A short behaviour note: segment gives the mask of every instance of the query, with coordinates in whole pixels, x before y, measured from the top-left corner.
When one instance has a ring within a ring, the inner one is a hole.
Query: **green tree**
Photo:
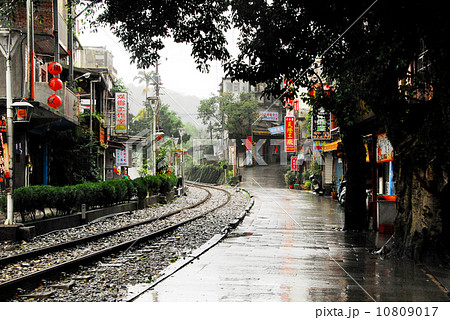
[[[115,79],[113,87],[113,91],[116,92],[128,92],[128,89],[124,83],[124,82],[122,78],[117,78],[119,79]]]
[[[162,105],[160,112],[160,127],[164,133],[166,137],[180,137],[178,129],[184,128],[184,124],[174,111],[169,110],[169,105]],[[185,132],[183,135],[183,143],[187,142],[190,138],[189,133]]]
[[[231,93],[225,93],[224,95],[212,96],[210,98],[206,99],[200,101],[200,105],[197,109],[198,114],[198,118],[201,119],[203,124],[207,125],[207,129],[210,133],[212,137],[214,131],[219,132],[223,132],[226,119],[225,109],[224,106],[232,103],[234,98]]]
[[[207,99],[201,100],[200,105],[198,108],[198,116],[204,124],[208,125],[208,130],[214,130],[221,132],[227,129],[231,138],[241,138],[246,137],[251,134],[251,126],[256,118],[256,110],[258,103],[252,94],[242,93],[237,100],[232,93],[224,93],[226,94],[211,97]]]
[[[138,115],[134,116],[131,112],[128,116],[129,129],[130,133],[131,136],[136,135],[143,134],[141,133],[151,128],[148,123],[149,122],[146,117],[146,113],[144,114],[140,112]],[[146,109],[142,109],[143,112]]]
[[[138,73],[139,74],[132,79],[140,81],[139,82],[139,84],[144,83],[145,83],[145,88],[144,86],[143,93],[144,93],[146,98],[148,97],[148,94],[150,90],[150,85],[156,83],[156,74],[153,72],[147,72],[143,70],[138,71]]]
[[[253,123],[257,118],[256,109],[257,111],[258,102],[251,93],[242,93],[237,101],[222,106],[226,115],[226,121],[224,125],[224,129],[228,131],[231,138],[236,139],[244,138],[251,135],[251,127]]]

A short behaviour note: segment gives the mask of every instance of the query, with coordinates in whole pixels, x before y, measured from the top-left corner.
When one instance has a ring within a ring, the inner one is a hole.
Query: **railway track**
[[[158,217],[149,219],[79,239],[10,256],[0,259],[0,268],[11,270],[11,278],[0,283],[0,300],[3,301],[16,294],[19,288],[23,290],[33,288],[40,284],[43,279],[52,279],[63,273],[93,262],[111,254],[126,250],[132,247],[168,233],[190,222],[200,218],[226,205],[231,200],[231,195],[228,191],[218,188],[190,183],[191,186],[206,191],[207,195],[199,201],[186,207],[171,211]],[[226,195],[226,201],[214,200],[211,193],[208,189],[219,190]],[[34,271],[17,276],[17,271],[25,267],[32,266]],[[215,202],[211,208],[207,207],[209,202]],[[181,221],[177,221],[180,216],[184,216]],[[120,240],[124,237],[128,240]],[[125,236],[128,232],[130,235]]]

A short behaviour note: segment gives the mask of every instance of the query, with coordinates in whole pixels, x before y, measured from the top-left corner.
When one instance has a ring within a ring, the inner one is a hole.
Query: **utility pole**
[[[53,0],[53,21],[54,27],[53,25],[54,45],[54,61],[58,62],[58,64],[60,59],[59,40],[59,21],[58,4],[58,0]],[[59,77],[59,75],[56,76]]]
[[[27,36],[28,58],[28,63],[29,67],[28,71],[29,91],[27,96],[30,101],[34,100],[35,96],[35,63],[34,40],[34,25],[33,0],[27,0],[26,6],[27,14]]]
[[[159,64],[157,60],[156,64],[154,77],[153,82],[154,87],[155,85],[155,98],[149,98],[151,101],[151,105],[153,113],[152,130],[152,155],[153,173],[155,176],[157,172],[156,155],[157,151],[156,146],[156,127],[159,126],[159,114],[161,105],[160,98],[160,90],[159,71],[158,66]]]
[[[69,56],[68,81],[70,89],[73,90],[74,84],[74,79],[73,58],[73,27],[74,21],[73,16],[74,12],[74,8],[72,0],[68,0],[67,3],[68,19],[67,28],[67,32],[68,50]]]

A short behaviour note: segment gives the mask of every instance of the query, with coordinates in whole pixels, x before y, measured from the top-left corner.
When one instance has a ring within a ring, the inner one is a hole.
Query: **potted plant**
[[[287,171],[287,173],[285,175],[285,181],[287,185],[288,185],[290,189],[293,189],[297,179],[296,174],[294,171]]]
[[[337,199],[337,193],[336,182],[336,178],[334,175],[332,179],[331,190],[331,195],[333,199]]]
[[[311,188],[311,181],[307,180],[308,181],[305,181],[304,185],[304,189],[306,190],[310,190]]]

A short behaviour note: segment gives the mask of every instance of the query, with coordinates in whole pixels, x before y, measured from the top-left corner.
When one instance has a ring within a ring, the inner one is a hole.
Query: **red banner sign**
[[[291,171],[297,171],[297,158],[296,156],[292,156],[291,159]]]
[[[294,111],[299,111],[299,99],[295,99],[294,102]]]
[[[246,149],[247,151],[251,151],[252,149],[252,137],[250,136],[248,136],[246,142]]]
[[[295,152],[295,117],[293,116],[286,116],[285,119],[285,151],[288,152]]]

